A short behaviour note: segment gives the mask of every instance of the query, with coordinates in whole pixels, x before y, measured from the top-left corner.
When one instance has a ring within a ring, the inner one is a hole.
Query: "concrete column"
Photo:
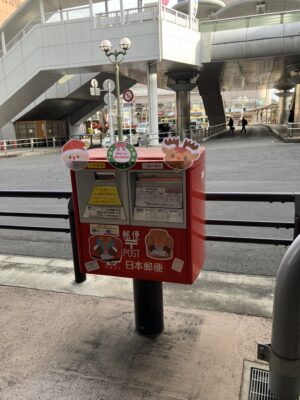
[[[158,128],[158,107],[157,84],[157,80],[156,65],[149,64],[147,76],[147,80],[149,99],[149,118],[150,140],[150,145],[159,145]]]
[[[72,137],[72,136],[75,137],[79,137],[80,134],[82,134],[81,129],[81,124],[77,124],[71,125],[70,121],[68,125],[69,131],[69,136]]]
[[[90,17],[92,18],[94,16],[93,1],[94,0],[89,0]]]
[[[123,0],[120,0],[120,10],[121,24],[124,24],[124,7]]]
[[[39,0],[39,5],[40,15],[41,23],[44,24],[45,22],[45,18],[44,5],[43,0]]]
[[[177,118],[176,129],[177,133],[181,136],[186,130],[190,131],[190,91],[189,91],[180,90],[176,91],[176,114]]]
[[[294,118],[294,122],[296,123],[300,123],[300,83],[298,83],[295,88],[295,101]]]
[[[220,83],[224,67],[224,65],[221,61],[220,63],[204,64],[200,71],[199,76],[197,82],[199,93],[202,98],[206,114],[208,118],[210,126],[224,124],[226,120],[225,115],[223,100],[221,92],[221,88]]]
[[[62,8],[63,10],[62,5],[62,4],[61,0],[59,0],[59,6],[60,20],[63,21],[63,15]]]
[[[4,32],[1,32],[1,46],[3,54],[3,55],[6,54],[6,47],[5,40],[5,36]]]
[[[278,115],[278,118],[277,123],[280,124],[285,124],[288,122],[289,112],[289,103],[288,98],[292,96],[294,94],[288,91],[282,91],[275,94],[279,97]]]
[[[168,73],[168,87],[176,92],[176,131],[179,136],[183,135],[185,131],[190,131],[190,92],[196,85],[196,80],[198,72],[194,70],[183,70],[180,71]]]

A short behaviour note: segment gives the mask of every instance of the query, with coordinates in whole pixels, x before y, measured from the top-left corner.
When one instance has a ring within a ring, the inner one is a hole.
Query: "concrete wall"
[[[0,140],[3,139],[14,139],[16,138],[15,127],[13,123],[11,121],[1,128],[0,129]]]

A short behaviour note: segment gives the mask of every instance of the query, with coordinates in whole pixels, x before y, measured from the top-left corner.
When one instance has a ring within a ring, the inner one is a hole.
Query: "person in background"
[[[242,121],[242,128],[241,133],[245,132],[246,134],[246,125],[249,123],[247,121],[243,116]]]
[[[229,133],[234,133],[234,122],[232,118],[230,116],[229,121],[227,125],[229,126]]]

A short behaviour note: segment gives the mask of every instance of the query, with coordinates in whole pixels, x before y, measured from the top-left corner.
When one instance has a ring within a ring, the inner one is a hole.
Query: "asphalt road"
[[[300,144],[286,144],[269,134],[265,128],[249,127],[247,134],[234,136],[227,134],[205,143],[206,151],[206,191],[237,192],[300,192],[299,168],[300,164]],[[0,186],[2,190],[49,190],[70,191],[69,173],[61,163],[60,154],[51,154],[5,159],[0,159]],[[281,246],[208,242],[205,270],[222,271],[264,275],[274,275],[286,248]],[[38,233],[22,231],[0,230],[0,253],[51,257],[68,258],[72,257],[69,234]],[[294,213],[292,205],[282,204],[208,202],[206,208],[206,218],[270,220],[283,221],[292,221]],[[65,200],[10,199],[0,198],[0,211],[30,211],[66,213],[67,204]],[[208,227],[207,234],[241,235],[243,236],[292,238],[292,232],[284,229]],[[67,222],[63,221],[58,222],[41,220],[27,221],[23,219],[16,220],[1,217],[1,223],[42,225],[49,226],[67,226]]]

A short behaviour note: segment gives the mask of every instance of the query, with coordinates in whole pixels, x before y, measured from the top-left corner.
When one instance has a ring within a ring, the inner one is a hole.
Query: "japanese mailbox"
[[[89,161],[84,169],[71,171],[72,185],[77,234],[77,240],[81,271],[87,273],[116,276],[145,280],[192,284],[197,277],[204,262],[205,241],[204,224],[204,198],[204,163],[205,149],[198,148],[197,158],[191,150],[187,157],[184,153],[188,146],[179,149],[180,157],[184,156],[187,165],[176,164],[176,147],[170,140],[169,145],[162,148],[137,148],[137,157],[135,165],[118,169],[107,157],[105,148],[89,150]]]

